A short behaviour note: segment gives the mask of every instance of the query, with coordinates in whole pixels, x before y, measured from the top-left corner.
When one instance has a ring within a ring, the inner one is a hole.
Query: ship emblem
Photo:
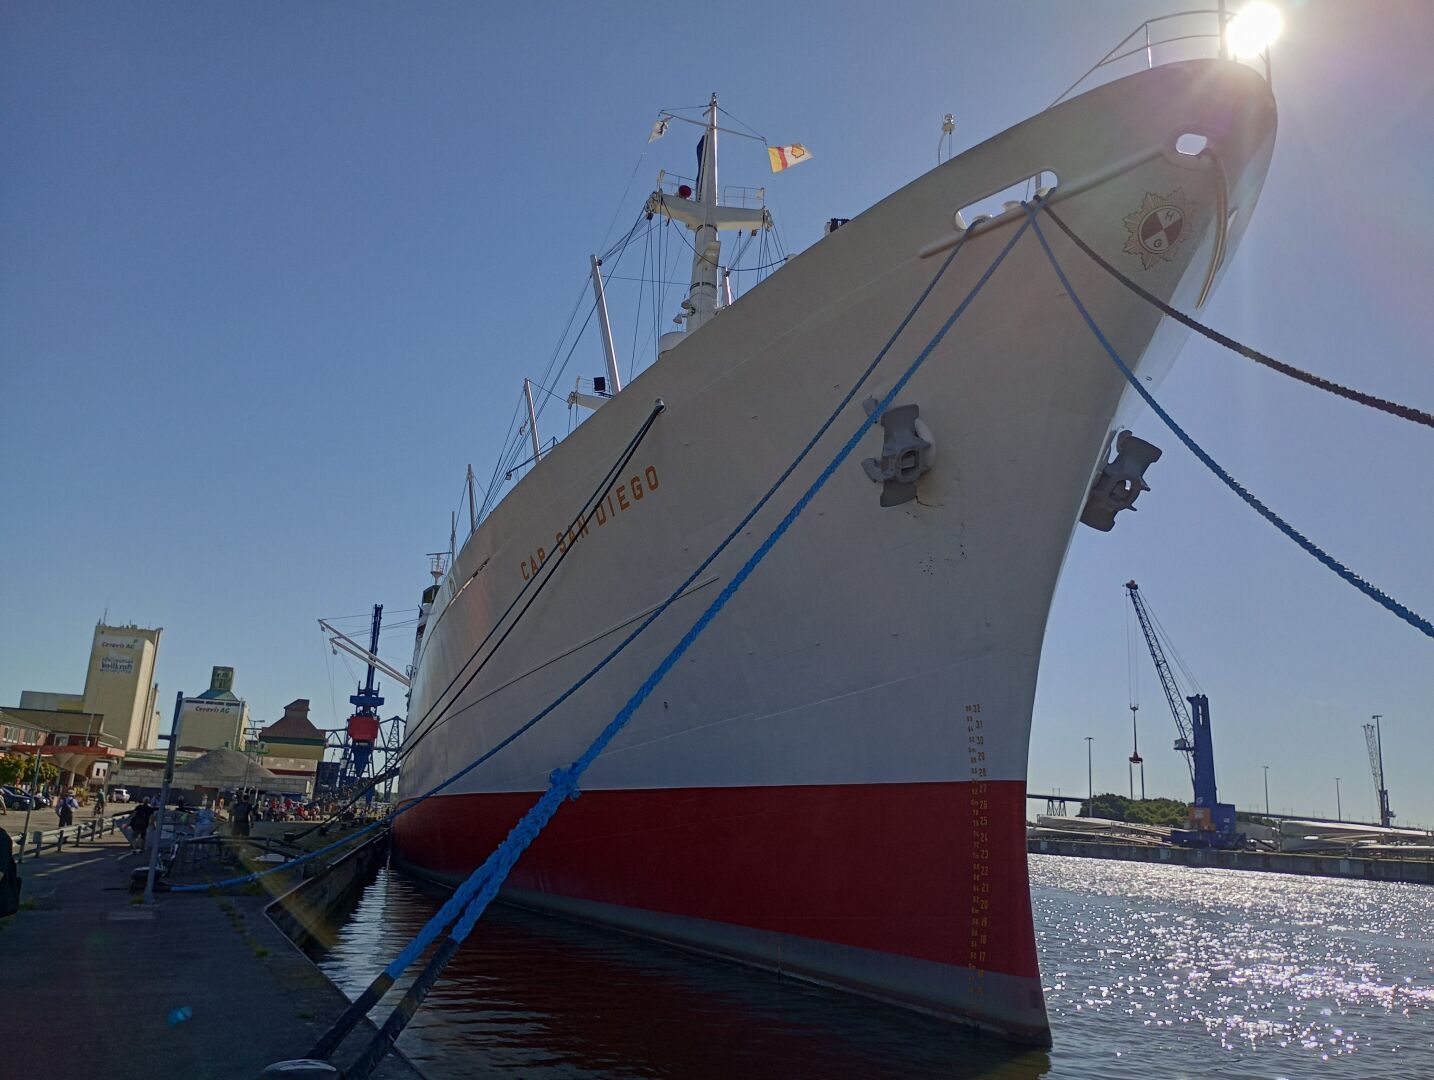
[[[1123,250],[1140,258],[1143,269],[1149,269],[1159,261],[1171,259],[1173,250],[1184,239],[1186,221],[1191,208],[1187,207],[1183,190],[1177,189],[1165,197],[1147,193],[1140,209],[1123,219],[1129,234]]]

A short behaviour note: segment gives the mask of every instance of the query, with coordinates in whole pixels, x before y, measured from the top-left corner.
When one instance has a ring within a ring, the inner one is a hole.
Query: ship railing
[[[725,206],[758,209],[765,208],[765,187],[753,188],[727,185],[721,189],[720,203]]]
[[[1262,72],[1267,82],[1271,82],[1270,56],[1268,47],[1257,55],[1232,57],[1228,44],[1226,31],[1233,16],[1222,3],[1218,9],[1193,9],[1151,18],[1138,25],[1051,103],[1052,108],[1074,94],[1142,70],[1195,59],[1234,59]]]
[[[666,195],[678,197],[693,198],[698,184],[695,179],[662,170],[658,175],[658,190]],[[683,187],[688,189],[689,195],[682,196],[680,192]]]
[[[765,207],[765,187],[750,187],[728,185],[721,187],[718,204],[730,207],[761,209]],[[694,198],[698,182],[694,179],[665,171],[659,173],[657,189],[665,195],[686,198]],[[688,190],[688,195],[681,195],[684,187]]]

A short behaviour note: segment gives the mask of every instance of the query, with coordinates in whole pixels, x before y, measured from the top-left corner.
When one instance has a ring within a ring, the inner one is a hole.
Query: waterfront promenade
[[[191,1080],[251,1080],[273,1061],[301,1056],[347,1003],[341,994],[262,913],[269,894],[216,897],[206,894],[161,894],[154,909],[136,904],[128,882],[141,857],[117,834],[24,861],[21,912],[0,923],[0,950],[8,988],[0,998],[0,1030],[5,1031],[5,1075],[53,1080],[154,1080],[155,1076]],[[420,1074],[392,1054],[375,1076],[415,1080]],[[0,828],[18,834],[20,819],[0,817]],[[351,1053],[360,1045],[361,1033],[351,1040]],[[34,814],[30,828],[45,828]]]

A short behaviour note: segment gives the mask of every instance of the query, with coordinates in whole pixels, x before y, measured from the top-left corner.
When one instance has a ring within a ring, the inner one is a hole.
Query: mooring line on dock
[[[443,942],[378,1033],[344,1074],[345,1080],[365,1080],[395,1041],[441,972],[496,895],[508,873],[565,800],[579,797],[579,779],[742,586],[898,396],[972,303],[1031,224],[1029,218],[1018,227],[993,262],[890,389],[729,582],[578,759],[551,774],[549,787],[481,866],[461,886],[459,892],[471,898]]]
[[[1428,637],[1434,638],[1434,624],[1373,585],[1299,532],[1244,487],[1190,436],[1159,403],[1115,350],[1077,294],[1054,254],[1036,219],[1040,210],[1049,208],[1025,204],[1026,215],[1057,277],[1090,331],[1128,382],[1172,432],[1215,476],[1257,513],[1319,562],[1362,593]]]
[[[1072,230],[1050,205],[1046,205],[1045,212],[1080,250],[1126,288],[1168,316],[1212,341],[1239,355],[1303,383],[1345,399],[1427,427],[1434,427],[1434,413],[1385,399],[1348,387],[1281,361],[1242,343],[1178,310],[1144,288],[1100,255]]]
[[[658,618],[706,571],[766,506],[836,422],[890,352],[924,304],[964,246],[967,235],[963,234],[906,314],[875,356],[801,450],[746,514],[681,584],[608,654],[541,711],[445,783],[395,811],[391,817],[397,816],[485,762],[559,707],[619,655]],[[458,916],[471,898],[456,890],[417,935],[371,983],[315,1045],[309,1057],[325,1059],[403,973]]]

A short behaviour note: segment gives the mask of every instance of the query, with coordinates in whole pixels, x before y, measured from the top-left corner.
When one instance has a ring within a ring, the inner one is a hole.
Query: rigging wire
[[[324,652],[331,697],[331,720],[337,723],[338,717],[336,691],[333,668],[334,647],[329,644],[327,637],[324,638]]]
[[[644,146],[615,207],[614,212],[605,231],[600,247],[605,246],[611,234],[612,229],[620,213],[630,190],[647,152]]]
[[[753,128],[721,106],[717,105],[718,112],[726,116],[734,122],[744,128],[756,139],[760,141],[764,144],[767,144],[768,139]]]
[[[1142,591],[1145,607],[1161,645],[1167,654],[1174,659],[1175,665],[1184,677],[1185,686],[1189,687],[1192,693],[1201,693],[1201,687],[1181,655],[1150,603],[1148,596]],[[1182,701],[1188,696],[1177,685]]]
[[[372,611],[355,615],[335,616],[328,616],[324,617],[325,622],[334,623],[357,621],[361,621],[365,624],[370,624],[372,619]],[[404,614],[412,612],[417,613],[420,609],[416,607],[393,609],[395,614]],[[384,626],[388,626],[389,622],[385,619]],[[384,611],[390,610],[386,606]]]
[[[646,290],[640,286],[636,291],[637,295],[637,301],[634,314],[630,353],[627,374],[627,382],[631,382],[635,365],[642,319],[644,302],[646,298]],[[643,270],[649,265],[651,247],[652,229],[644,233]],[[640,273],[637,279],[641,285],[647,284],[643,277]]]
[[[734,267],[728,268],[731,273],[750,273],[766,271],[781,266],[787,261],[787,257],[785,256],[758,266],[742,268]]]
[[[494,503],[494,498],[499,490],[505,464],[511,454],[510,447],[515,440],[521,437],[520,431],[515,430],[519,416],[523,410],[523,400],[520,392],[515,403],[515,409],[501,450],[485,490],[484,499],[478,515],[480,522],[486,517]]]

